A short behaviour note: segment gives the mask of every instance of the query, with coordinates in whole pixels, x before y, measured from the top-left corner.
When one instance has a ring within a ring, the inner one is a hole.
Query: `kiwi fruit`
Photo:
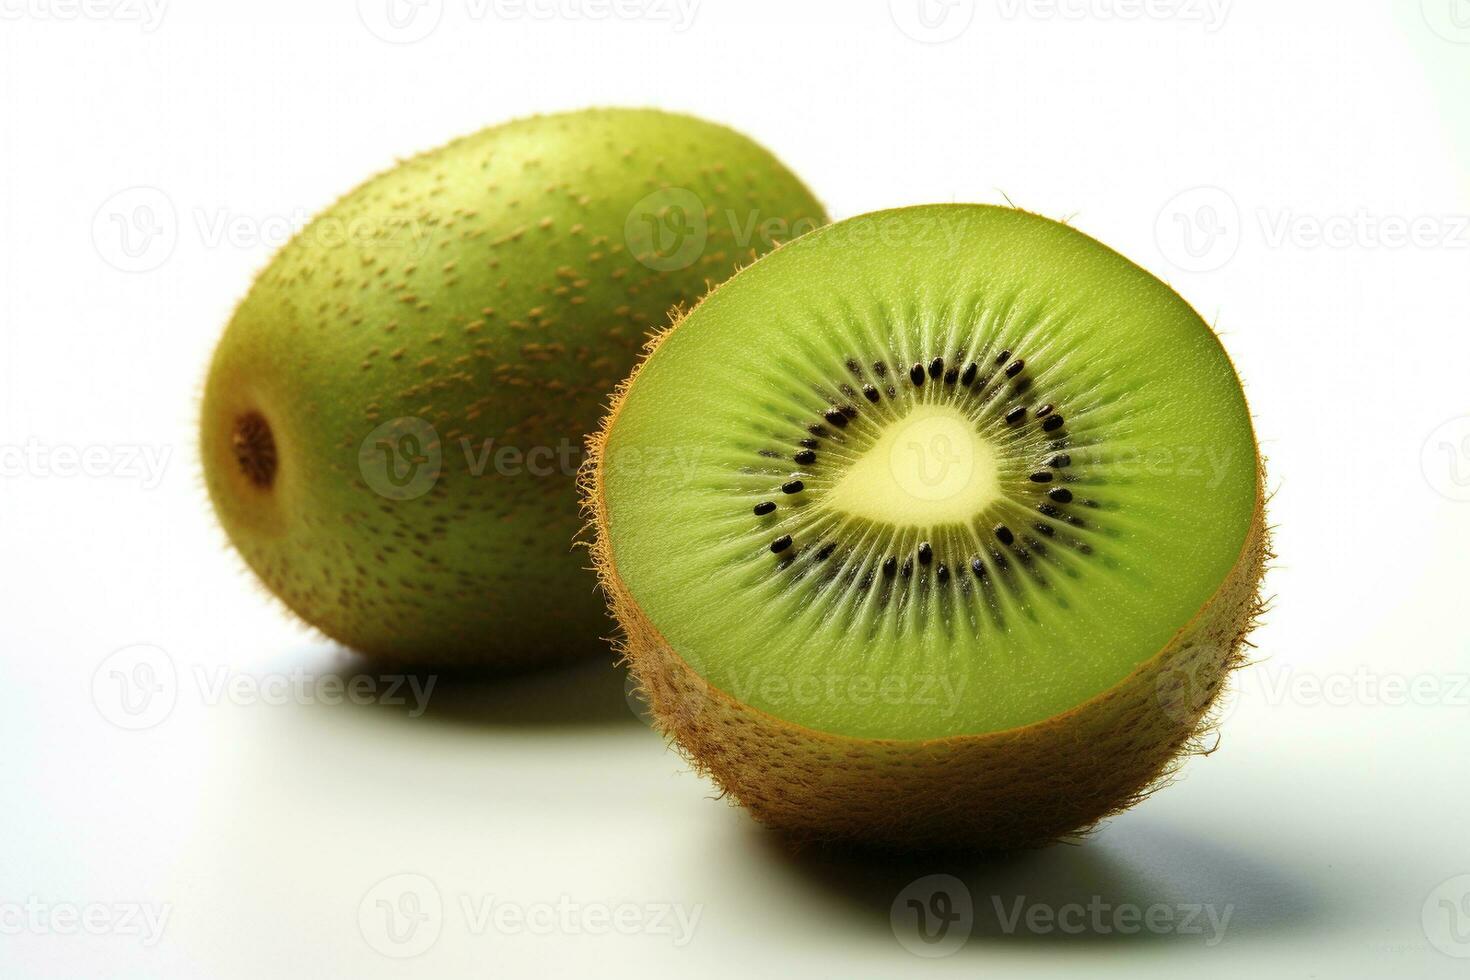
[[[727,128],[683,115],[644,110],[602,109],[523,119],[482,131],[402,162],[337,200],[276,254],[235,311],[212,358],[203,394],[200,438],[204,478],[219,520],[246,563],[287,607],[326,635],[371,657],[424,666],[518,667],[600,650],[609,626],[583,551],[572,547],[581,522],[575,489],[583,442],[603,413],[606,393],[633,367],[650,331],[667,325],[670,308],[693,300],[776,242],[826,222],[822,208],[798,179],[761,146]]]
[[[940,204],[875,213],[830,225],[777,250],[725,282],[660,337],[618,394],[590,451],[583,480],[595,561],[630,663],[660,725],[692,762],[764,823],[804,838],[904,849],[1014,849],[1077,835],[1153,791],[1203,739],[1215,699],[1261,609],[1258,588],[1267,554],[1261,461],[1240,380],[1210,326],[1166,284],[1070,226],[1013,208]]]

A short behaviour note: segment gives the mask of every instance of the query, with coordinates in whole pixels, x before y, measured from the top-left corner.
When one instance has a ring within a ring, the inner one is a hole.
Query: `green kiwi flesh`
[[[603,573],[631,642],[651,636],[722,699],[793,732],[876,740],[927,740],[1005,732],[1055,718],[1106,695],[1177,640],[1241,568],[1231,594],[1254,594],[1262,551],[1259,454],[1240,381],[1210,326],[1168,286],[1105,246],[1066,225],[1015,209],[941,204],[876,213],[831,225],[778,250],[722,285],[664,336],[622,391],[599,441],[600,460],[589,481]],[[1216,633],[1233,648],[1258,606],[1242,599]],[[695,753],[719,752],[707,739]]]

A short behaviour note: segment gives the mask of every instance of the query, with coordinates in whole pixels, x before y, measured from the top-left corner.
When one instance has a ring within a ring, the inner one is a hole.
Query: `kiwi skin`
[[[1084,835],[1103,819],[1132,807],[1169,781],[1186,758],[1207,752],[1213,711],[1231,671],[1243,665],[1247,638],[1265,609],[1260,587],[1270,552],[1263,459],[1256,453],[1256,504],[1239,556],[1213,596],[1167,644],[1116,685],[1066,712],[1012,730],[925,740],[857,738],[813,730],[751,707],[707,681],[674,651],[621,580],[612,550],[602,465],[608,440],[629,391],[658,346],[680,326],[677,322],[648,343],[643,361],[615,392],[601,429],[591,436],[580,479],[594,567],[620,632],[615,644],[650,704],[657,725],[696,771],[708,776],[763,824],[801,841],[830,842],[904,852],[946,850],[985,852],[1032,848]]]
[[[583,554],[572,546],[580,522],[575,483],[579,447],[602,413],[605,395],[634,364],[648,332],[665,323],[669,308],[690,301],[771,245],[763,229],[790,236],[827,222],[805,185],[767,151],[734,130],[695,118],[652,110],[597,109],[521,119],[480,131],[399,163],[340,198],[275,255],[236,310],[213,355],[202,398],[200,448],[205,485],[228,538],[272,595],[319,632],[379,661],[412,667],[515,669],[604,652],[608,622]],[[379,426],[406,419],[402,450],[440,459],[441,470],[422,494],[401,500],[373,484],[361,454]],[[641,253],[639,218],[664,219],[662,191],[671,203],[706,209],[707,238],[693,254]]]

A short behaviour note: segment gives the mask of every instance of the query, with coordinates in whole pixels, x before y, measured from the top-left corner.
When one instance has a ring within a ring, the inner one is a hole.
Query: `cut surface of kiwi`
[[[1046,827],[1021,827],[1009,840],[1033,838],[1104,813],[1152,778],[1187,742],[1207,704],[1161,712],[1156,676],[1141,684],[1144,669],[1204,646],[1213,652],[1190,663],[1211,694],[1257,610],[1255,591],[1265,550],[1258,450],[1240,381],[1213,331],[1174,290],[1111,250],[1068,226],[1018,209],[942,204],[861,216],[812,233],[741,271],[661,337],[620,395],[606,423],[586,489],[599,536],[595,551],[640,680],[667,695],[694,682],[705,705],[682,709],[673,734],[739,798],[776,794],[770,812],[806,792],[788,784],[811,779],[853,784],[853,774],[780,773],[784,743],[823,742],[834,755],[861,756],[865,744],[1001,738],[1087,714],[1083,707],[1128,691],[1151,710],[1132,719],[1146,742],[1120,782]],[[771,730],[772,759],[712,722],[722,711]],[[842,825],[813,816],[815,832]],[[943,840],[943,818],[929,828]]]

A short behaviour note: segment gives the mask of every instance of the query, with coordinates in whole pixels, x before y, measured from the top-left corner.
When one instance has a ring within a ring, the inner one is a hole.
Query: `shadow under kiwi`
[[[396,696],[350,702],[391,717],[449,725],[490,728],[632,727],[643,724],[627,689],[627,671],[609,654],[512,672],[465,669],[398,669],[353,655],[334,672],[348,686],[358,677],[361,684],[375,684],[380,692],[401,677]]]
[[[1110,833],[1107,825],[1089,839],[1034,850],[990,855],[928,853],[905,855],[832,845],[799,845],[769,830],[745,835],[747,859],[764,861],[795,890],[835,907],[854,929],[892,937],[907,929],[916,943],[915,914],[925,916],[931,942],[945,930],[944,919],[965,935],[961,954],[999,944],[1080,947],[1122,942],[1135,946],[1191,945],[1207,949],[1239,937],[1325,932],[1335,924],[1332,904],[1306,883],[1286,877],[1266,860],[1169,827],[1134,821],[1124,833]]]

